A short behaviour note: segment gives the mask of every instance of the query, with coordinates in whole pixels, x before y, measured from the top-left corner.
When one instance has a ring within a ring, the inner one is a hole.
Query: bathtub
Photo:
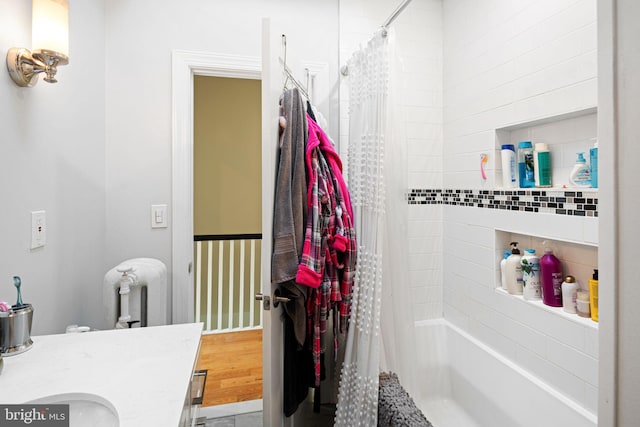
[[[420,379],[419,391],[413,393],[416,404],[435,427],[479,427],[554,426],[597,427],[597,416],[460,329],[443,319],[416,322],[416,351],[418,358],[417,374]]]

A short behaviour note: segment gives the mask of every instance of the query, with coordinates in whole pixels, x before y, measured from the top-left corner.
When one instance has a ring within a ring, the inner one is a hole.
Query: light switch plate
[[[151,228],[168,228],[167,221],[167,204],[162,204],[160,205],[151,205]]]
[[[31,249],[35,249],[44,246],[46,243],[46,211],[43,210],[39,211],[31,211]]]

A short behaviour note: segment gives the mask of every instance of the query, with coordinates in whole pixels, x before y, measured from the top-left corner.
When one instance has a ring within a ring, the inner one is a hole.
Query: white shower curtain
[[[386,36],[380,30],[366,47],[356,52],[348,63],[349,77],[349,110],[348,181],[354,213],[356,233],[358,241],[357,268],[353,293],[353,302],[344,361],[341,375],[335,426],[339,427],[372,426],[377,425],[378,375],[381,370],[389,370],[397,373],[403,386],[411,393],[412,387],[410,368],[411,359],[416,357],[412,347],[413,319],[409,295],[407,234],[408,204],[406,199],[408,175],[406,141],[403,135],[397,99],[398,89],[395,84],[399,65],[393,50],[394,36],[392,29]]]

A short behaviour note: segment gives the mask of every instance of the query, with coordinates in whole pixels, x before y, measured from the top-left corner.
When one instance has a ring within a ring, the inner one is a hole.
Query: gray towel
[[[280,136],[280,145],[274,204],[273,231],[273,248],[271,268],[271,281],[282,285],[288,289],[288,296],[297,296],[288,305],[287,313],[293,320],[296,339],[300,345],[304,344],[306,329],[306,312],[304,308],[306,289],[294,283],[299,264],[304,240],[307,214],[307,184],[305,166],[305,151],[308,135],[308,128],[304,102],[297,89],[285,91],[281,99],[281,114],[286,120],[286,125]]]

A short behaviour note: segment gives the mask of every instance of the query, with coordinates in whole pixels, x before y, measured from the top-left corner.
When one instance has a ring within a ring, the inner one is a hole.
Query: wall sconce
[[[10,48],[7,54],[7,67],[12,78],[17,85],[23,87],[31,87],[36,84],[40,73],[45,73],[44,81],[51,83],[56,83],[57,65],[67,65],[69,61],[68,8],[68,0],[32,0],[32,52],[25,48]]]

